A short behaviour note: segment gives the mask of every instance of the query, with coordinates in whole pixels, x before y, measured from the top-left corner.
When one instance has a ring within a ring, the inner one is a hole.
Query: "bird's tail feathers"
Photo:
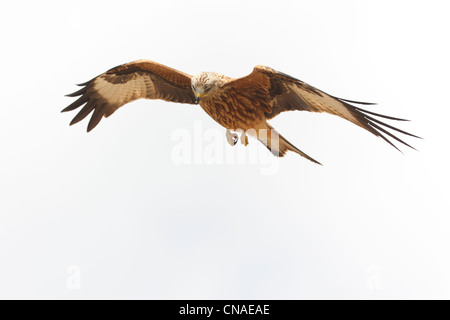
[[[294,152],[317,164],[321,165],[321,163],[314,159],[297,148],[285,138],[281,135],[269,124],[265,122],[264,128],[257,129],[258,140],[262,142],[271,152],[274,155],[278,157],[284,157],[288,151]]]

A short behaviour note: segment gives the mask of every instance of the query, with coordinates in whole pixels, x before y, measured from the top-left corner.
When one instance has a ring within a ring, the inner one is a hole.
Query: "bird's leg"
[[[240,143],[244,145],[245,146],[247,146],[249,144],[248,139],[248,137],[245,131],[241,129],[236,130],[241,133],[240,139]]]
[[[241,144],[244,144],[242,145],[247,146],[249,144],[248,139],[248,137],[245,131],[243,131],[241,135],[240,140]]]
[[[232,133],[230,129],[227,129],[226,132],[226,137],[228,142],[231,146],[235,146],[238,140],[238,135],[236,133]]]

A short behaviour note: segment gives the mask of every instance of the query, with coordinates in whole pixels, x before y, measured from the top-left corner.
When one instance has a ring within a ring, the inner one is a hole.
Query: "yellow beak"
[[[196,102],[198,103],[199,101],[204,95],[205,94],[201,93],[196,92],[195,94],[196,98]]]

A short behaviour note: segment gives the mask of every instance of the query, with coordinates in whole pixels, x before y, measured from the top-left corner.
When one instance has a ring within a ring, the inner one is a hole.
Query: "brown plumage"
[[[402,121],[407,120],[381,115],[353,105],[373,105],[369,103],[359,102],[334,97],[299,80],[265,66],[256,66],[251,74],[242,78],[232,79],[216,73],[208,72],[201,73],[193,77],[181,72],[149,60],[140,60],[116,67],[81,85],[82,89],[67,96],[73,97],[80,96],[77,100],[61,111],[69,111],[82,107],[72,121],[71,125],[80,121],[93,112],[88,125],[88,131],[92,130],[103,117],[108,117],[123,105],[140,98],[151,99],[160,99],[173,102],[194,104],[198,103],[214,120],[227,129],[240,130],[254,136],[268,147],[274,155],[282,157],[289,151],[293,151],[314,162],[319,163],[298,149],[273,129],[266,121],[283,112],[295,110],[317,112],[326,112],[343,118],[367,130],[397,148],[388,138],[392,138],[409,147],[411,146],[386,129],[390,129],[409,136],[418,137],[382,122],[378,118]]]
[[[108,117],[122,106],[132,101],[143,98],[148,99],[160,99],[173,102],[196,104],[194,93],[191,88],[191,76],[154,62],[142,60],[125,64],[114,68],[85,83],[81,84],[82,89],[67,96],[71,97],[82,96],[62,111],[63,112],[71,111],[84,105],[75,117],[70,124],[72,125],[82,120],[94,110],[93,114],[88,125],[88,132],[92,130],[100,121],[104,117]]]

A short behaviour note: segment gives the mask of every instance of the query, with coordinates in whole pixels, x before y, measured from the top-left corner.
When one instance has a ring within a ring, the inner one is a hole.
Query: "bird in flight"
[[[388,137],[414,149],[387,129],[393,130],[412,137],[418,137],[381,121],[380,118],[401,121],[407,120],[383,115],[363,109],[358,105],[373,105],[373,103],[358,102],[335,97],[291,76],[268,67],[257,65],[249,75],[235,79],[213,72],[203,72],[193,76],[149,60],[139,60],[115,67],[85,83],[79,85],[81,89],[67,96],[80,97],[61,112],[67,112],[82,107],[69,125],[72,125],[82,120],[92,112],[87,131],[91,131],[103,117],[108,117],[125,104],[141,98],[150,99],[160,99],[171,102],[197,104],[213,119],[226,129],[226,139],[233,146],[240,140],[242,144],[248,145],[247,135],[253,136],[264,144],[275,156],[282,157],[290,150],[315,163],[320,163],[301,151],[276,131],[267,121],[286,111],[294,110],[316,112],[324,112],[341,117],[367,130],[376,136],[380,137],[399,151]],[[241,133],[240,139],[236,132]]]

